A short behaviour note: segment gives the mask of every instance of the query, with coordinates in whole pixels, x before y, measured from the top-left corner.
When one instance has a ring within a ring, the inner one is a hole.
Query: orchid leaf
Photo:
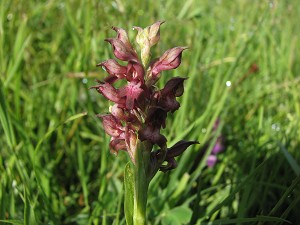
[[[134,174],[131,166],[129,161],[125,167],[124,180],[125,193],[124,208],[125,216],[127,224],[128,225],[133,225],[133,218],[134,200]]]

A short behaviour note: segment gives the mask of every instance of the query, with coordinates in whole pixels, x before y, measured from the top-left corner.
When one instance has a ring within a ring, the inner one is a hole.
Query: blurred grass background
[[[110,46],[102,40],[116,35],[109,27],[118,26],[128,30],[133,43],[135,31],[130,30],[132,26],[145,27],[159,20],[167,21],[161,28],[161,41],[153,50],[153,56],[157,57],[169,48],[177,46],[189,46],[189,50],[184,52],[181,67],[175,71],[164,72],[160,83],[161,87],[171,76],[185,76],[189,78],[185,84],[185,94],[180,98],[181,108],[168,119],[166,133],[170,145],[181,139],[198,140],[201,144],[190,149],[180,158],[178,168],[170,173],[157,175],[151,183],[148,208],[149,224],[177,225],[188,224],[287,224],[286,219],[294,224],[300,224],[300,166],[299,140],[300,110],[300,54],[299,32],[300,8],[297,1],[275,1],[173,0],[161,1],[81,0],[63,1],[59,0],[37,1],[0,0],[0,224],[125,224],[123,209],[123,170],[128,158],[122,151],[117,158],[109,153],[108,139],[94,114],[108,112],[108,102],[94,91],[87,90],[94,84],[94,79],[103,79],[105,72],[94,66],[98,63],[113,57]],[[218,157],[218,162],[214,168],[206,167],[206,159],[220,134],[224,138],[224,150]],[[212,128],[218,118],[221,122],[216,132]]]

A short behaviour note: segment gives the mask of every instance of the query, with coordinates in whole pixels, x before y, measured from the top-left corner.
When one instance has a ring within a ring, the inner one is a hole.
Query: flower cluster
[[[208,156],[207,161],[207,166],[210,167],[214,167],[217,162],[217,156],[220,152],[224,151],[224,143],[223,136],[221,135],[219,135],[212,150],[210,155]],[[217,119],[214,125],[213,131],[216,132],[219,126],[220,121]]]
[[[169,80],[165,85],[163,89],[159,90],[154,86],[159,78],[162,71],[174,69],[180,66],[182,53],[187,47],[175,47],[166,51],[161,57],[153,61],[148,65],[150,58],[150,48],[159,42],[160,36],[160,27],[163,22],[159,21],[150,26],[143,29],[139,27],[134,27],[138,32],[136,40],[141,49],[141,60],[130,42],[127,32],[123,28],[111,27],[117,34],[115,38],[104,39],[112,46],[114,56],[119,60],[124,61],[123,65],[114,59],[109,59],[97,65],[102,67],[109,75],[102,81],[96,81],[99,83],[92,87],[109,100],[114,103],[110,108],[110,114],[98,115],[103,121],[103,126],[106,133],[111,136],[110,145],[111,152],[116,153],[120,150],[126,150],[134,164],[136,160],[135,155],[137,148],[138,142],[143,142],[146,147],[146,151],[151,152],[154,145],[157,145],[160,149],[151,153],[151,159],[159,162],[159,170],[166,171],[176,167],[176,162],[174,158],[180,154],[189,146],[198,142],[192,142],[180,141],[171,148],[167,148],[167,141],[165,136],[161,134],[160,130],[166,127],[166,119],[168,113],[172,113],[178,109],[180,105],[176,98],[182,95],[184,91],[183,83],[187,78],[175,77]],[[126,86],[117,88],[114,83],[119,80],[126,80]],[[167,165],[161,165],[166,160]]]

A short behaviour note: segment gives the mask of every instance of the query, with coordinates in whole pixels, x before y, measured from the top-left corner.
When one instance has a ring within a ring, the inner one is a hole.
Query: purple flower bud
[[[218,154],[218,153],[223,151],[224,149],[224,147],[222,141],[223,143],[222,138],[221,136],[219,137],[218,138],[212,150],[213,155],[214,154]]]
[[[158,102],[158,105],[163,108],[166,112],[172,112],[172,113],[176,111],[180,106],[179,102],[176,100],[175,96],[170,95],[164,96],[160,95]]]
[[[170,49],[165,52],[152,66],[152,79],[156,80],[157,78],[157,76],[161,71],[174,69],[178,67],[180,65],[181,61],[182,53],[188,47],[176,47],[171,49]]]
[[[216,164],[217,160],[217,156],[215,155],[209,155],[207,159],[207,163],[208,167],[212,167]]]
[[[187,78],[177,77],[173,77],[175,78],[171,78],[166,84],[165,87],[161,90],[161,94],[164,95],[174,95],[175,97],[179,97],[183,94],[184,90],[183,83]]]

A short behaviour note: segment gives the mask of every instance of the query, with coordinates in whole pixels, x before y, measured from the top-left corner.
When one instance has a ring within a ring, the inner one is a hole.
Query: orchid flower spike
[[[176,168],[176,163],[175,158],[185,151],[190,146],[199,142],[193,141],[180,141],[171,148],[167,148],[167,140],[160,130],[166,127],[167,114],[174,112],[179,109],[180,104],[177,100],[184,92],[184,83],[187,78],[177,77],[171,78],[161,90],[157,89],[154,85],[159,79],[163,71],[175,69],[181,64],[182,53],[188,47],[175,47],[168,50],[159,58],[148,66],[151,56],[150,49],[160,41],[160,26],[165,22],[159,21],[145,28],[134,27],[137,32],[136,41],[140,48],[140,58],[130,41],[127,33],[124,29],[116,27],[111,27],[116,33],[116,38],[110,38],[104,39],[111,45],[115,59],[108,59],[96,65],[101,66],[109,75],[92,88],[95,89],[113,104],[108,114],[98,116],[102,119],[105,132],[111,137],[109,146],[112,152],[116,154],[120,151],[127,151],[133,163],[136,164],[136,152],[140,143],[147,147],[142,150],[150,152],[149,156],[152,162],[152,175],[159,170],[164,172]],[[119,80],[125,80],[126,84],[122,87],[117,88],[113,84]],[[153,151],[154,145],[160,149]],[[163,166],[164,161],[168,164]]]

